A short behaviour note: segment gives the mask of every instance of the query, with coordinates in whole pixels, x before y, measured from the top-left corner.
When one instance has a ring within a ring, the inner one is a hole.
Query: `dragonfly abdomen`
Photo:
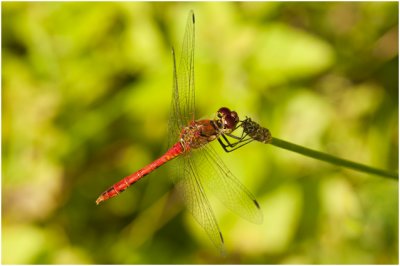
[[[166,153],[159,158],[143,168],[132,174],[124,178],[112,186],[100,195],[96,201],[97,204],[115,196],[127,189],[130,186],[162,165],[178,156],[184,152],[184,150],[180,142],[177,142],[174,146],[169,149]]]

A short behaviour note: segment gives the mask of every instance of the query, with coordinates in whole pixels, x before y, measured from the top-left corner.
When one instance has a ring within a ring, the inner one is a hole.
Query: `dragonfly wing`
[[[173,87],[171,103],[170,110],[170,115],[168,123],[168,146],[170,147],[175,143],[179,140],[178,139],[182,125],[183,125],[182,114],[180,107],[179,93],[178,86],[177,76],[176,61],[176,57],[174,49],[172,49],[173,65]]]
[[[175,169],[176,171],[173,179],[180,194],[185,202],[188,209],[192,214],[195,219],[204,229],[215,246],[219,249],[221,253],[224,253],[224,246],[223,237],[218,225],[210,204],[206,196],[200,177],[199,178],[196,162],[192,160],[190,155],[184,155],[176,161]]]
[[[175,50],[172,51],[173,57],[173,90],[169,123],[169,143],[170,147],[177,139],[183,126],[194,120],[195,114],[194,62],[195,30],[195,19],[193,11],[190,11],[187,22],[178,68],[176,63]],[[203,189],[202,182],[198,175],[196,163],[192,161],[190,155],[184,155],[176,159],[171,168],[175,171],[173,178],[189,210],[193,215],[195,219],[205,230],[212,241],[221,252],[224,252],[223,238],[208,200]]]
[[[196,152],[193,156],[199,157],[195,159],[202,165],[198,167],[203,182],[225,206],[242,217],[254,223],[261,224],[263,220],[263,215],[256,199],[251,193],[232,173],[226,166],[216,152],[209,144],[200,149],[204,150],[200,153]]]
[[[195,117],[195,102],[194,69],[194,60],[195,38],[195,17],[192,9],[189,13],[187,20],[185,33],[183,42],[182,47],[178,70],[178,83],[181,108],[182,114],[183,122],[193,121]]]
[[[173,60],[173,87],[170,116],[169,121],[169,146],[175,143],[182,127],[186,125],[189,121],[193,121],[195,116],[194,66],[195,27],[195,20],[193,11],[190,11],[187,20],[184,38],[181,51],[179,66],[177,67],[176,57],[174,49],[172,50]]]

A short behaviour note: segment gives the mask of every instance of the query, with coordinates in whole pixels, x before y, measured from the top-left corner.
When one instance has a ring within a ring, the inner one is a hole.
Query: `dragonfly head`
[[[239,121],[239,119],[238,115],[235,111],[231,111],[229,108],[223,107],[219,109],[217,113],[217,120],[218,124],[221,128],[221,129],[225,131],[230,132],[234,129]]]

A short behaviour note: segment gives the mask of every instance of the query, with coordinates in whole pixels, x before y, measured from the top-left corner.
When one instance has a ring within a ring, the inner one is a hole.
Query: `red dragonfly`
[[[96,201],[97,204],[117,195],[142,178],[167,162],[175,158],[173,180],[181,193],[188,208],[196,220],[205,230],[212,241],[220,251],[224,252],[224,240],[206,195],[204,185],[212,190],[217,197],[230,209],[249,221],[256,223],[262,223],[263,217],[258,203],[255,198],[238,180],[225,165],[211,146],[207,144],[217,138],[224,147],[235,147],[238,143],[246,144],[243,136],[237,137],[231,133],[242,124],[237,113],[225,107],[219,109],[214,119],[206,120],[195,120],[194,59],[194,45],[195,19],[194,14],[191,10],[188,18],[181,56],[178,68],[176,66],[175,54],[173,49],[173,91],[169,124],[169,143],[172,147],[163,155],[153,162],[116,183],[100,195]],[[223,144],[220,138],[227,140],[226,136],[234,137],[238,141],[233,144]]]

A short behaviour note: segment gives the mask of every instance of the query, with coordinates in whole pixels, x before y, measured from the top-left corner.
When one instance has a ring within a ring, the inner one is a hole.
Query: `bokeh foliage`
[[[235,174],[258,198],[264,214],[264,223],[260,226],[251,224],[232,214],[212,199],[214,210],[225,237],[228,255],[221,258],[178,199],[168,178],[168,167],[162,167],[118,197],[97,207],[94,202],[96,197],[110,185],[155,159],[166,150],[167,123],[172,85],[171,47],[175,46],[179,52],[188,10],[193,9],[196,15],[196,101],[198,117],[211,117],[220,106],[230,106],[242,116],[248,115],[270,129],[274,136],[302,145],[373,166],[396,171],[398,167],[398,2],[265,3],[54,3],[2,2],[2,263],[267,263],[398,263],[398,182],[339,168],[256,142],[231,154],[220,155]]]

